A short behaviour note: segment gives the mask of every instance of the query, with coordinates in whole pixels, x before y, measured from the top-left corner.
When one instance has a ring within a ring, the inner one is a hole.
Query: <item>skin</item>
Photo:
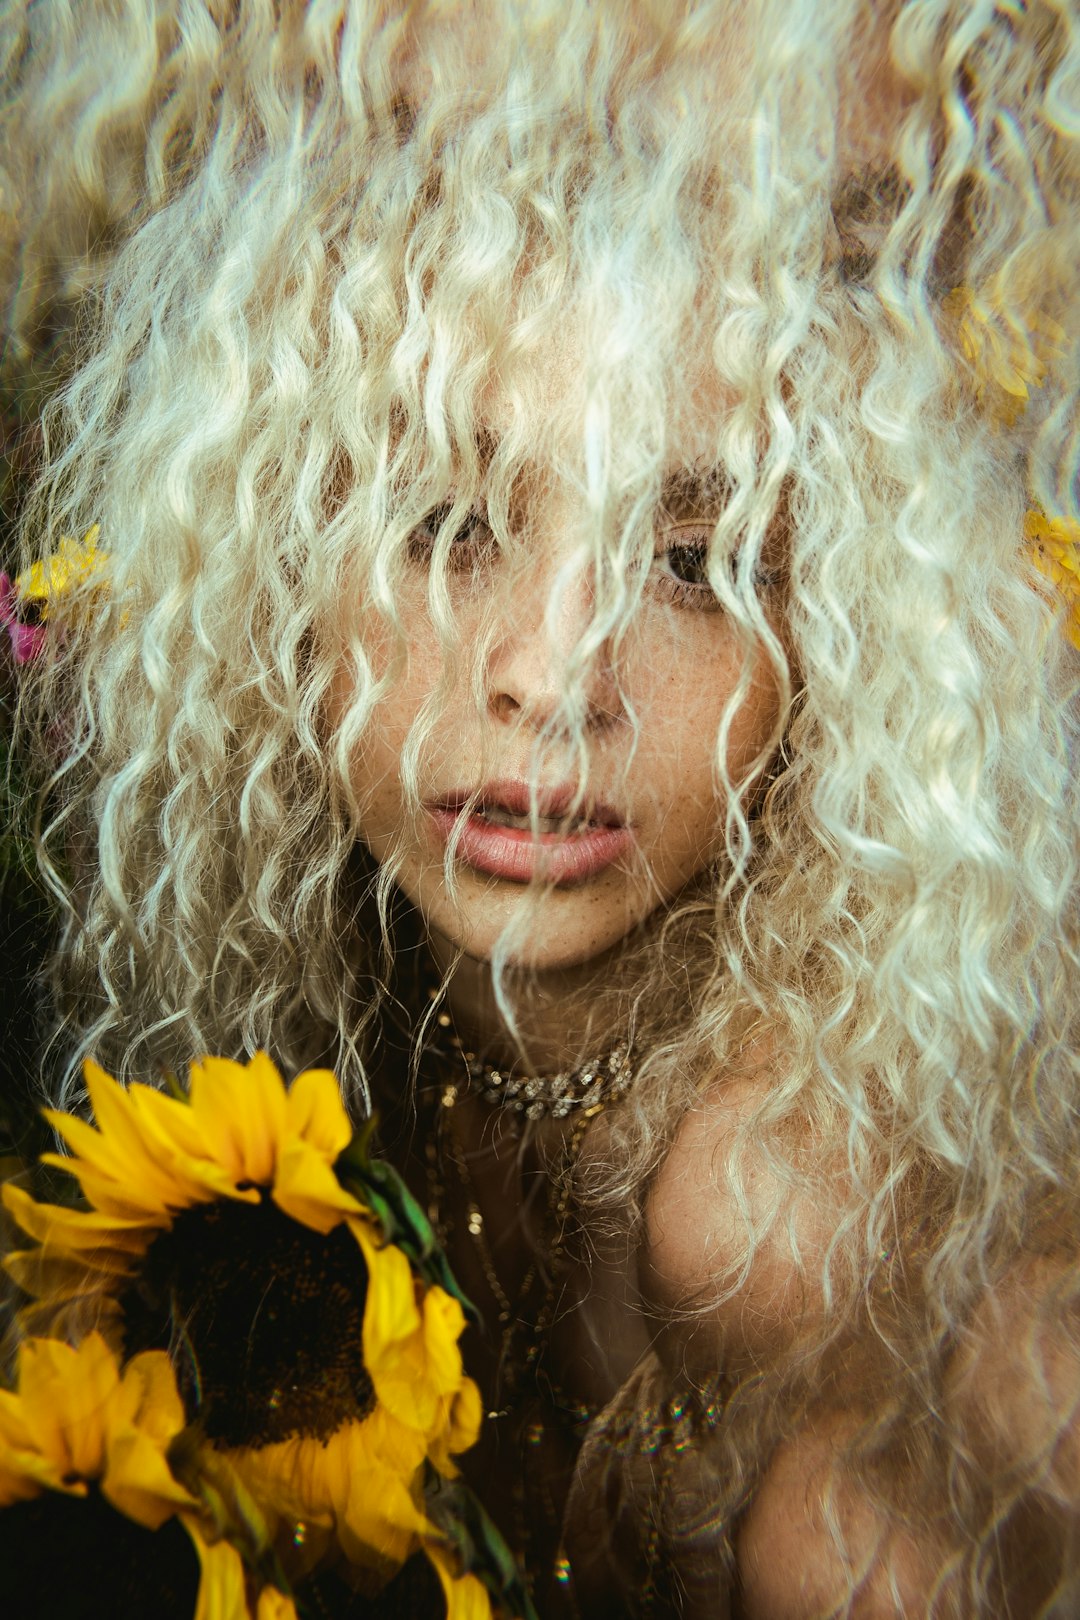
[[[360,633],[377,676],[391,679],[353,763],[353,786],[364,808],[363,837],[377,861],[394,860],[399,886],[423,917],[432,952],[440,966],[457,963],[449,995],[458,1027],[497,1048],[503,1027],[491,993],[489,965],[500,939],[512,941],[511,962],[525,970],[514,988],[532,1062],[552,1063],[584,1036],[596,985],[607,980],[621,943],[653,918],[716,858],[721,848],[725,797],[717,779],[717,736],[730,699],[740,693],[727,741],[726,769],[735,782],[768,760],[777,732],[781,697],[763,648],[750,648],[708,588],[688,590],[672,571],[672,548],[703,534],[684,510],[662,510],[657,518],[653,559],[633,622],[617,648],[605,642],[582,675],[585,757],[560,736],[559,718],[576,652],[595,614],[593,564],[581,545],[585,513],[571,491],[538,478],[528,499],[529,548],[515,564],[500,553],[486,526],[459,543],[448,579],[458,635],[447,657],[429,602],[430,535],[421,533],[398,600],[406,641],[373,613],[366,614]],[[632,846],[612,865],[579,883],[530,884],[476,872],[460,859],[448,884],[444,843],[430,806],[505,779],[535,783],[541,792],[566,785],[610,807],[632,832]],[[672,439],[670,471],[699,467],[717,399],[698,393],[701,404]],[[571,343],[547,358],[532,381],[531,398],[554,403],[576,386]],[[411,802],[400,781],[399,765],[417,718],[435,713],[419,761],[419,806]],[[330,719],[340,722],[353,696],[352,677],[344,659],[332,697]],[[507,418],[494,398],[485,431],[497,434]]]

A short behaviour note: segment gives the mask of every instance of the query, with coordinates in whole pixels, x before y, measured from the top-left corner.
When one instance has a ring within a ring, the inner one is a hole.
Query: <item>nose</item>
[[[509,582],[498,631],[488,656],[486,671],[489,711],[499,723],[528,726],[538,732],[562,714],[569,723],[583,708],[586,729],[594,732],[608,728],[622,716],[621,699],[607,640],[595,645],[593,567],[588,559],[553,556],[541,562],[529,561]]]

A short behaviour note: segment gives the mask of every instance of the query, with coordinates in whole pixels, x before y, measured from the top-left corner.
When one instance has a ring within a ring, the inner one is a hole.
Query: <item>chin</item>
[[[518,905],[500,906],[491,914],[477,917],[470,906],[457,910],[447,905],[423,908],[426,925],[472,961],[487,964],[504,951],[508,965],[538,972],[580,969],[608,952],[636,929],[642,919],[620,907],[607,917],[598,916],[600,907],[585,898],[583,891],[573,891],[576,903],[567,904],[571,892],[555,890],[538,897],[529,895],[527,912]],[[586,914],[575,917],[571,913],[579,907]]]

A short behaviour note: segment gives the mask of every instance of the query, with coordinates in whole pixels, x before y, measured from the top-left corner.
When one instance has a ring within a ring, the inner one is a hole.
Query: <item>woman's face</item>
[[[377,861],[393,858],[398,882],[436,940],[485,961],[509,927],[512,959],[537,970],[574,968],[604,953],[675,896],[714,859],[722,845],[725,806],[717,777],[717,739],[725,708],[741,680],[746,687],[727,734],[727,773],[737,782],[771,742],[778,718],[778,689],[763,653],[745,658],[743,642],[703,577],[702,547],[716,514],[707,479],[686,478],[688,459],[680,461],[656,531],[655,556],[631,625],[617,645],[602,644],[580,678],[581,722],[573,740],[559,721],[575,655],[593,617],[594,571],[580,549],[581,514],[567,497],[549,494],[529,515],[537,544],[515,565],[501,556],[482,517],[472,517],[454,539],[449,584],[459,636],[449,664],[427,600],[434,521],[415,534],[400,616],[407,634],[403,660],[397,637],[370,614],[362,634],[376,673],[395,673],[353,764],[353,784],[364,807],[364,838]],[[413,726],[422,714],[427,725],[418,756],[419,807],[401,784],[401,760]],[[342,664],[331,717],[339,720],[352,698],[351,677]],[[447,849],[452,850],[455,885],[447,885]]]

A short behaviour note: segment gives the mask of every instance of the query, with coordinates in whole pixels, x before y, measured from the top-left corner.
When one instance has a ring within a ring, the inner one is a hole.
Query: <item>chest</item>
[[[424,1192],[459,1280],[485,1323],[471,1347],[471,1360],[491,1412],[511,1406],[535,1380],[565,1409],[595,1412],[607,1404],[648,1351],[656,1347],[670,1367],[741,1371],[764,1359],[815,1313],[815,1268],[829,1238],[824,1210],[793,1202],[746,1154],[734,1172],[727,1158],[738,1146],[736,1121],[720,1122],[709,1112],[707,1142],[692,1122],[679,1133],[644,1194],[640,1215],[611,1201],[584,1207],[575,1190],[588,1158],[607,1152],[605,1120],[573,1121],[525,1134],[502,1112],[473,1097],[436,1111],[424,1140]]]

